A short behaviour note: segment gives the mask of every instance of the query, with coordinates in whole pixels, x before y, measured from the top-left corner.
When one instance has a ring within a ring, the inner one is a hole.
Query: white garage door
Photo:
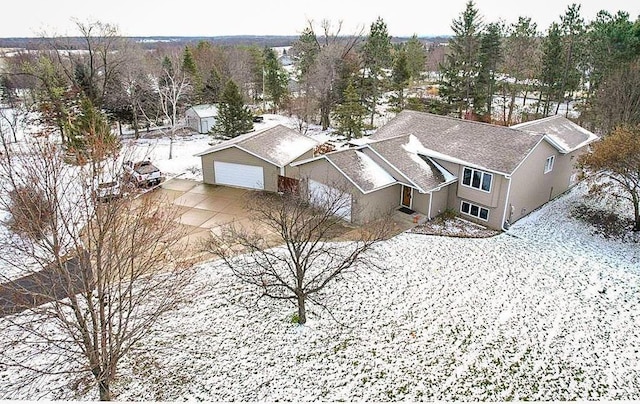
[[[349,222],[351,221],[351,195],[342,192],[332,187],[310,179],[308,183],[310,202],[315,205],[326,208],[335,209],[335,214]],[[332,201],[336,201],[335,205]]]
[[[236,186],[246,188],[262,190],[264,189],[264,179],[263,168],[259,166],[246,165],[233,163],[214,161],[215,182],[216,184]]]

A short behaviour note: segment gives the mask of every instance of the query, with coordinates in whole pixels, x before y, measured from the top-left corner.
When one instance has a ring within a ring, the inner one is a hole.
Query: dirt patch
[[[421,224],[409,230],[412,233],[453,237],[476,238],[482,238],[491,237],[501,233],[500,231],[494,230],[463,219],[459,217],[455,216],[454,217],[436,218],[431,221]]]

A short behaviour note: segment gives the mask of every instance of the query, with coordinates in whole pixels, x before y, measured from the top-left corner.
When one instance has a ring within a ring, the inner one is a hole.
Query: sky
[[[342,20],[342,34],[368,33],[371,24],[379,17],[385,20],[390,36],[420,36],[451,35],[450,23],[465,9],[466,0],[409,1],[375,0],[362,1],[344,0],[272,0],[266,1],[248,0],[216,1],[170,0],[15,0],[0,5],[3,16],[0,26],[0,37],[26,37],[78,35],[74,21],[86,22],[99,21],[116,25],[123,36],[214,36],[237,35],[298,35],[313,20],[316,31],[320,31],[320,21],[325,20],[332,22],[334,29]],[[511,0],[474,0],[485,22],[502,20],[509,24],[517,21],[518,16],[530,16],[542,32],[554,21],[558,21],[570,3],[581,3],[581,14],[586,21],[594,19],[598,11],[604,9],[612,13],[622,10],[628,12],[633,21],[640,15],[640,1],[634,0]]]

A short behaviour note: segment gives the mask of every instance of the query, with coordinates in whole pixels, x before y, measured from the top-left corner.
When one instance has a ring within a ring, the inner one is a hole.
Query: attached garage
[[[262,166],[257,166],[233,163],[214,161],[214,176],[216,184],[233,186],[259,190],[264,190],[264,170]]]
[[[289,164],[295,160],[313,157],[314,150],[318,143],[314,140],[282,125],[278,125],[259,132],[250,132],[222,142],[197,155],[201,158],[203,179],[203,183],[239,187],[249,189],[273,192],[279,192],[297,187],[295,173],[290,172]]]
[[[320,206],[327,209],[335,209],[335,215],[351,223],[352,203],[352,198],[350,194],[344,193],[337,189],[317,181],[310,179],[308,181],[309,199],[312,205]]]

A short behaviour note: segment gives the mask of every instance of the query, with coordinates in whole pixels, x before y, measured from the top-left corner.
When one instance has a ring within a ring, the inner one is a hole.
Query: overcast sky
[[[324,18],[334,23],[343,22],[342,34],[351,34],[363,29],[366,35],[371,24],[379,16],[383,18],[391,36],[409,36],[415,33],[419,36],[451,35],[450,24],[465,8],[466,0],[409,1],[377,0],[360,1],[346,0],[225,0],[221,1],[163,0],[5,0],[0,5],[3,16],[0,20],[0,37],[38,37],[44,32],[49,35],[79,35],[74,28],[74,19],[85,22],[98,20],[116,25],[123,36],[211,36],[234,35],[298,35],[310,19],[318,26]],[[576,2],[581,4],[581,15],[588,21],[592,20],[598,11],[604,9],[612,13],[622,10],[628,12],[634,21],[640,13],[640,0],[511,0],[475,0],[476,4],[485,22],[502,20],[508,23],[516,22],[518,16],[530,16],[540,30],[544,30],[564,12],[569,4]]]

